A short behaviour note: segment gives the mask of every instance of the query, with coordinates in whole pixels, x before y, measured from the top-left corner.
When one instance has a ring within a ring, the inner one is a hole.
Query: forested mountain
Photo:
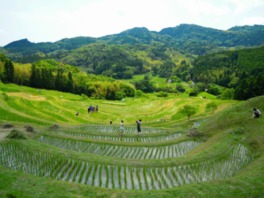
[[[185,54],[202,55],[207,53],[214,52],[232,47],[249,47],[263,45],[264,43],[264,26],[262,25],[234,27],[226,31],[219,30],[195,25],[183,24],[175,27],[162,29],[160,32],[150,31],[146,28],[135,28],[124,31],[118,34],[110,35],[97,38],[85,37],[80,37],[65,39],[53,43],[49,42],[37,43],[32,43],[26,39],[15,41],[3,47],[7,52],[7,56],[11,58],[15,61],[25,62],[29,62],[33,59],[37,59],[39,57],[48,56],[52,57],[54,53],[57,54],[62,54],[66,51],[70,51],[91,43],[104,42],[107,44],[123,44],[130,45],[141,44],[154,45],[161,44],[167,47],[171,47],[175,50]]]
[[[183,44],[188,41],[191,42],[203,43],[208,45],[210,43],[215,46],[222,47],[250,46],[258,46],[264,44],[264,36],[263,38],[264,30],[264,26],[262,25],[246,26],[234,27],[224,31],[211,28],[207,28],[195,25],[183,24],[173,28],[166,28],[158,32],[162,35],[168,35],[175,39]]]
[[[258,47],[264,44],[264,25],[234,27],[225,31],[193,25],[183,24],[172,28],[166,28],[158,32],[150,31],[146,28],[142,27],[133,28],[122,32],[118,34],[110,35],[98,38],[84,37],[80,37],[65,39],[52,43],[51,42],[33,43],[25,39],[13,42],[0,49],[0,52],[3,53],[13,61],[21,63],[29,63],[33,65],[31,71],[34,71],[34,66],[41,64],[41,68],[48,64],[44,62],[38,62],[45,60],[50,64],[51,59],[57,61],[54,65],[71,65],[77,67],[82,71],[90,75],[102,75],[107,76],[113,79],[131,79],[134,75],[148,73],[155,76],[165,78],[171,82],[190,81],[194,81],[197,85],[194,91],[194,95],[200,91],[205,90],[217,96],[220,92],[210,85],[213,83],[230,89],[235,89],[235,99],[246,99],[255,96],[264,94],[263,87],[263,78],[264,47]],[[77,93],[86,93],[86,95],[92,95],[98,92],[97,88],[89,82],[77,82],[77,78],[73,77],[76,79],[77,85],[74,90]],[[54,69],[46,73],[45,69],[38,69],[40,78],[51,72],[53,81],[60,74],[59,70]],[[143,89],[140,83],[136,83],[136,88],[148,92],[158,91],[154,88],[148,89]],[[119,91],[123,92],[121,88],[117,85],[118,88],[109,88],[104,87],[104,89]],[[67,80],[70,76],[65,70],[62,75]],[[3,69],[1,75],[4,82],[7,79]],[[22,74],[27,76],[28,82],[22,82],[29,85],[31,82],[28,74]],[[149,83],[149,78],[147,77],[141,83],[145,82]],[[110,98],[115,98],[112,91]],[[106,91],[104,91],[103,97],[106,97]],[[77,87],[83,83],[84,87]],[[66,84],[62,86],[64,87],[59,89],[65,89]],[[50,88],[54,87],[55,80],[53,84]],[[7,67],[10,66],[8,61]],[[250,88],[254,85],[254,89]]]
[[[88,37],[74,37],[76,38],[67,39],[63,39],[54,43],[50,42],[33,43],[29,41],[27,40],[29,39],[24,39],[17,41],[12,42],[5,46],[4,45],[4,49],[8,52],[7,55],[11,58],[16,61],[25,62],[31,62],[31,58],[35,56],[36,57],[44,57],[48,54],[55,51],[61,51],[61,52],[78,48],[84,45],[96,42],[96,39]]]

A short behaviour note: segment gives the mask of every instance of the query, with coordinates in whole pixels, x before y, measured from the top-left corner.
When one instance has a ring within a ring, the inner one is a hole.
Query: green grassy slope
[[[153,95],[149,95],[145,98],[126,98],[125,101],[116,101],[94,100],[82,96],[54,91],[40,90],[14,85],[8,85],[0,84],[0,89],[1,111],[6,113],[1,114],[1,121],[9,122],[9,121],[35,124],[42,125],[50,125],[54,123],[75,125],[76,124],[84,124],[93,123],[108,124],[111,119],[114,124],[119,124],[120,120],[124,120],[126,125],[134,125],[137,119],[142,119],[145,125],[159,125],[160,121],[163,120],[168,121],[165,123],[161,123],[162,125],[172,123],[176,121],[187,120],[184,116],[177,112],[185,105],[190,104],[197,107],[197,113],[194,118],[208,115],[205,109],[207,103],[214,101],[218,106],[218,110],[227,105],[234,103],[234,101],[208,100],[205,100],[200,97],[188,98],[190,97],[184,95],[180,96],[171,95],[171,96],[164,98],[160,98]],[[98,105],[100,110],[96,113],[88,114],[87,109],[89,105]],[[78,110],[79,116],[74,115]]]
[[[264,108],[263,97],[254,98],[244,102],[230,101],[223,101],[215,99],[203,99],[199,97],[190,98],[186,96],[170,96],[166,98],[159,98],[150,95],[146,98],[117,101],[93,100],[75,95],[53,91],[39,90],[13,85],[6,85],[0,84],[0,163],[0,197],[262,197],[264,193],[264,154],[264,122],[263,117],[259,119],[252,119],[252,107],[258,107],[263,113]],[[181,156],[173,157],[167,156],[181,151],[180,143],[193,142],[200,143],[195,148]],[[198,112],[188,121],[186,116],[176,113],[186,104],[195,106]],[[5,138],[14,128],[24,134],[28,139],[12,139]],[[137,118],[143,119],[142,127],[144,132],[138,138],[133,129]],[[215,113],[205,111],[205,105],[214,101],[218,106]],[[125,120],[126,131],[123,138],[119,133],[119,123],[121,119]],[[88,105],[100,105],[97,113],[87,114]],[[26,131],[24,125],[30,125],[34,127],[34,132]],[[55,130],[49,129],[53,124],[58,124],[59,128]],[[14,124],[13,128],[3,128],[7,124]],[[82,183],[86,174],[88,185]],[[108,172],[114,173],[111,177],[101,177],[105,174],[112,175]],[[109,125],[109,120],[113,120],[114,126]],[[48,177],[46,170],[52,171]],[[76,111],[80,112],[79,116],[75,116]],[[170,149],[175,147],[179,149],[174,151]],[[42,171],[38,171],[42,166]]]

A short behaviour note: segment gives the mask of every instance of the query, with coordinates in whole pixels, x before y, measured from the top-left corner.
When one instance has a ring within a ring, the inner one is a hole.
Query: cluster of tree
[[[134,75],[147,73],[153,70],[153,74],[165,78],[179,78],[183,80],[189,80],[191,67],[190,63],[185,56],[181,55],[181,56],[172,48],[168,48],[163,45],[158,44],[152,45],[145,45],[139,44],[134,46],[126,45],[97,43],[95,44],[91,44],[75,50],[70,53],[61,53],[58,59],[62,62],[68,63],[72,65],[77,65],[85,69],[88,73],[92,73],[97,75],[102,74],[117,79],[131,79]]]
[[[173,79],[157,78],[151,75],[151,73],[147,74],[145,74],[141,80],[134,80],[130,83],[134,84],[135,88],[145,93],[157,93],[157,96],[161,97],[165,97],[168,96],[168,93],[184,93],[186,90],[184,86],[182,85],[182,81],[178,81],[175,83],[173,83]],[[157,81],[164,81],[162,82],[158,82],[154,80],[156,79],[160,79]],[[162,83],[162,85],[159,84]]]
[[[101,74],[117,79],[127,79],[132,78],[133,75],[138,74],[143,72],[143,62],[133,53],[129,53],[129,50],[127,46],[111,45],[107,45],[103,43],[98,44],[92,44],[75,50],[70,53],[63,54],[59,61],[68,63],[72,65],[76,65],[80,67],[85,68],[87,72],[99,75]]]
[[[213,83],[220,85],[224,87],[232,88],[235,90],[234,99],[246,99],[264,94],[263,82],[264,76],[263,77],[264,65],[264,46],[257,48],[245,49],[241,50],[229,51],[201,56],[196,59],[193,64],[192,75],[192,79],[196,82],[202,82],[206,84]]]
[[[264,66],[263,68],[255,69],[248,73],[239,80],[239,84],[238,85],[235,89],[234,98],[240,100],[248,99],[254,97],[262,95],[264,95]]]
[[[14,66],[11,60],[7,58],[6,57],[5,55],[1,54],[0,55],[0,79],[4,82],[6,83],[13,82],[14,76]]]
[[[112,100],[119,100],[125,97],[134,97],[136,92],[135,87],[131,84],[126,82],[113,80],[114,79],[103,76],[98,76],[81,72],[78,68],[58,62],[51,60],[45,60],[39,61],[31,65],[13,64],[12,61],[1,54],[0,57],[0,80],[6,83],[15,83],[19,85],[23,85],[30,86],[35,88],[39,88],[50,89],[73,93],[78,94],[84,94],[90,97],[101,98]]]

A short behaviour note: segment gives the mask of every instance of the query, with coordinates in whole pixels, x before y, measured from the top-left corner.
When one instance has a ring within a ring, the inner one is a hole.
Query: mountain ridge
[[[100,37],[96,38],[87,36],[81,36],[69,38],[64,38],[55,42],[39,42],[35,43],[31,42],[27,39],[23,39],[11,42],[3,47],[4,49],[14,51],[16,47],[20,47],[21,44],[28,40],[27,45],[32,45],[33,44],[37,45],[50,44],[56,45],[55,50],[63,43],[65,44],[74,43],[78,40],[79,45],[68,49],[75,49],[76,47],[80,47],[84,45],[99,41],[106,41],[112,43],[126,43],[125,41],[121,42],[121,37],[127,36],[134,37],[134,42],[131,41],[127,43],[134,44],[140,41],[142,44],[142,34],[150,43],[151,39],[157,39],[159,42],[161,36],[170,36],[174,41],[174,46],[177,42],[175,40],[180,40],[185,42],[187,40],[200,39],[201,41],[205,41],[209,39],[211,42],[215,40],[224,39],[220,45],[231,47],[231,46],[238,45],[241,43],[247,46],[246,43],[241,41],[242,39],[240,34],[244,33],[242,36],[246,37],[254,33],[254,35],[258,34],[263,35],[264,33],[264,25],[242,26],[236,26],[232,27],[227,30],[220,30],[212,28],[205,27],[193,24],[181,24],[174,27],[170,27],[164,28],[158,32],[149,30],[145,27],[135,27],[121,32],[117,34],[113,34]],[[253,42],[247,41],[252,45],[256,44],[257,45],[264,44],[264,38],[258,35],[258,41]],[[239,36],[235,43],[228,43],[232,38]],[[249,37],[252,41],[255,37]],[[141,38],[141,40],[137,39]]]

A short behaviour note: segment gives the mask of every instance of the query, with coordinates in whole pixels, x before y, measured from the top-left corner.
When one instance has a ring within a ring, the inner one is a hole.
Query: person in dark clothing
[[[121,120],[120,125],[120,133],[122,137],[124,134],[124,122],[125,121]]]
[[[141,124],[142,120],[140,119],[136,121],[137,127],[137,132],[140,133],[141,131]]]
[[[253,108],[253,118],[259,118],[261,115],[260,109],[259,111],[257,108]]]

